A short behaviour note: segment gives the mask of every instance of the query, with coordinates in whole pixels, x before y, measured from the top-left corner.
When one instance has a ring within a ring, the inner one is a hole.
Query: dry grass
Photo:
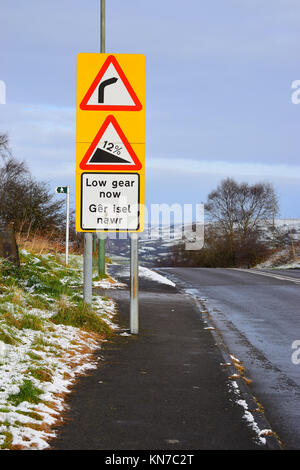
[[[56,254],[65,253],[65,244],[64,240],[59,240],[56,233],[51,233],[47,235],[35,232],[36,233],[20,233],[20,232],[16,234],[16,240],[18,245],[20,249],[24,249],[28,251],[36,253],[38,255],[51,253]],[[76,254],[81,253],[82,250],[78,249],[76,250],[70,243],[69,248],[69,254]]]
[[[252,384],[252,380],[246,377],[245,374],[245,368],[242,364],[241,361],[233,356],[231,356],[232,362],[234,366],[237,370],[239,374],[233,374],[235,375],[228,377],[233,380],[234,377],[242,379],[248,385]]]
[[[233,361],[234,363],[235,368],[238,370],[241,375],[244,375],[245,371],[244,365],[243,367],[241,364],[237,364],[237,363]]]
[[[232,381],[233,379],[233,377],[241,379],[248,385],[252,384],[252,380],[245,376],[245,368],[242,364],[241,361],[233,356],[231,356],[232,362],[239,374],[234,374],[234,375],[229,377]]]
[[[247,385],[250,385],[252,382],[252,380],[244,376],[242,377],[244,381]]]
[[[12,302],[17,305],[20,305],[20,307],[23,303],[23,293],[22,289],[16,287],[15,286],[13,295],[12,300]]]
[[[255,396],[254,399],[257,405],[257,408],[253,411],[260,413],[264,414],[262,413],[264,413],[264,409],[262,405]]]

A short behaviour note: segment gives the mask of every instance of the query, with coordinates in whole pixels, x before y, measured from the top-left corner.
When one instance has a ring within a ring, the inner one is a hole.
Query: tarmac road
[[[261,450],[274,448],[270,437],[263,445],[257,431],[247,417],[245,410],[239,401],[243,401],[229,378],[229,369],[221,365],[224,360],[214,338],[201,317],[197,304],[191,297],[171,286],[152,280],[141,278],[140,283],[140,330],[138,335],[122,336],[122,330],[110,341],[103,344],[98,368],[79,380],[69,401],[69,409],[65,415],[65,424],[58,430],[59,436],[53,443],[53,449],[60,450],[200,450]],[[119,308],[118,323],[121,327],[127,329],[129,325],[129,293],[127,289],[104,291],[94,288],[94,294],[104,294],[114,298]],[[115,266],[113,274],[128,284],[128,275],[122,275],[122,266]],[[259,430],[267,429],[264,421]],[[255,411],[255,420],[261,419]],[[254,403],[252,410],[258,406]]]
[[[288,449],[300,449],[300,365],[292,363],[292,343],[296,340],[300,340],[300,272],[296,270],[267,271],[196,268],[165,268],[159,270],[190,292],[206,299],[205,303],[217,328],[222,332],[223,338],[230,351],[241,360],[246,368],[246,375],[252,380],[251,389],[265,409],[265,415]]]

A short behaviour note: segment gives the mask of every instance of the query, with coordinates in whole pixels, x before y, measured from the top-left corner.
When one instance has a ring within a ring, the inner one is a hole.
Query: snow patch
[[[246,421],[248,426],[253,430],[256,435],[256,440],[259,445],[266,445],[266,438],[263,436],[268,435],[264,432],[267,430],[261,430],[255,420],[253,414],[249,411],[249,407],[245,399],[243,399],[237,383],[237,382],[233,381],[228,383],[228,387],[233,393],[235,397],[235,401],[238,405],[242,407],[244,411],[242,418]],[[268,434],[272,433],[272,431],[268,429]]]

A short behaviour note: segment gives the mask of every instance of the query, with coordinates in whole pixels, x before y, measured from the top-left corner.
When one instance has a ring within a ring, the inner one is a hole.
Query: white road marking
[[[278,279],[279,280],[283,280],[296,283],[296,284],[300,284],[300,279],[294,278],[287,276],[283,275],[264,272],[258,271],[259,270],[250,269],[234,268],[230,268],[232,269],[240,271],[249,273],[256,274],[269,277]]]

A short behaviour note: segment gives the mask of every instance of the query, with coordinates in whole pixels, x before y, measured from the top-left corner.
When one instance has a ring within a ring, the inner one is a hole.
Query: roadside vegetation
[[[60,423],[65,400],[65,394],[68,393],[77,376],[96,366],[94,353],[101,343],[113,334],[112,318],[115,313],[115,306],[112,300],[98,296],[93,297],[93,304],[90,308],[82,302],[82,257],[74,254],[70,256],[70,266],[64,266],[64,256],[57,253],[38,253],[20,249],[20,268],[0,258],[0,449],[47,448],[49,439],[55,436],[54,427]]]
[[[272,254],[289,241],[287,235],[275,226],[275,218],[278,213],[278,200],[275,190],[272,185],[266,182],[251,185],[247,183],[239,183],[228,177],[220,183],[217,188],[208,195],[205,207],[205,223],[204,246],[201,250],[189,251],[185,250],[184,243],[180,243],[173,248],[169,261],[169,265],[182,266],[223,267],[251,267],[266,260]]]
[[[20,161],[15,158],[9,146],[8,134],[0,133],[0,225],[12,227],[17,235],[17,240],[23,247],[25,242],[34,252],[55,252],[63,249],[65,233],[65,203],[64,198],[58,197],[45,181],[39,181],[32,175],[25,161]],[[74,212],[70,213],[70,247],[72,252],[81,252],[83,243],[83,237],[75,231],[74,220]],[[33,242],[37,246],[32,246]]]

